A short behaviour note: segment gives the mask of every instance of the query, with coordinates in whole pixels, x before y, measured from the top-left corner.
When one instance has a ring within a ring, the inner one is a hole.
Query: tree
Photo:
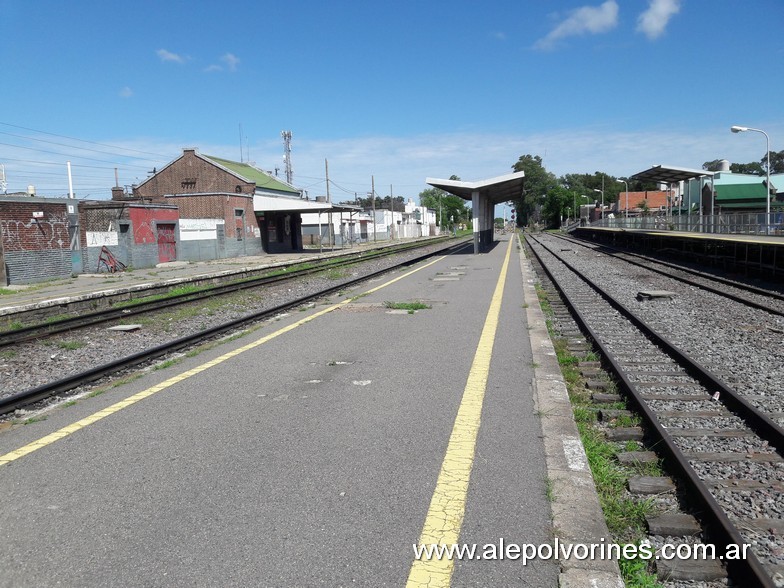
[[[765,167],[767,163],[765,155],[760,162],[740,163],[731,163],[728,170],[733,173],[765,176]],[[703,163],[702,168],[707,171],[716,172],[721,170],[723,160],[717,159]],[[771,169],[780,164],[783,171],[784,169],[784,161],[774,160],[774,152],[771,152]],[[777,156],[784,156],[784,151],[779,154],[775,154]],[[771,173],[780,173],[771,171]]]
[[[593,190],[604,191],[604,201],[606,205],[617,201],[620,193],[626,190],[622,183],[616,181],[616,177],[603,172],[597,171],[592,174],[567,174],[558,179],[560,183],[579,196],[584,195],[589,197],[593,201],[600,200],[601,196]],[[632,191],[632,185],[630,184],[629,190]]]
[[[776,152],[772,151],[770,153],[770,174],[779,174],[784,173],[784,150]],[[766,157],[762,161],[766,163]]]
[[[755,162],[744,164],[738,164],[734,163],[730,165],[730,171],[733,173],[745,174],[754,175],[765,176],[765,171],[763,166],[759,163]]]
[[[702,169],[706,171],[716,172],[721,170],[722,160],[717,159],[710,161],[702,163]]]
[[[438,188],[430,188],[419,193],[419,200],[421,205],[436,211],[437,223],[447,225],[451,222],[468,224],[470,217],[470,210],[466,205],[466,201],[459,197]],[[459,177],[453,175],[448,179],[458,181]]]
[[[404,211],[405,199],[401,196],[396,196],[392,199],[389,195],[382,197],[375,195],[375,209],[385,209],[389,210],[391,205],[391,200],[394,200],[394,211]],[[369,196],[365,198],[359,197],[357,199],[357,204],[366,210],[373,208],[373,198]]]
[[[512,168],[515,172],[523,171],[525,174],[523,196],[520,200],[513,202],[516,213],[518,226],[526,226],[532,221],[539,206],[541,196],[546,194],[548,189],[557,184],[555,175],[547,171],[542,164],[541,157],[528,154],[519,158]]]
[[[576,194],[570,190],[562,186],[555,186],[550,189],[545,196],[541,211],[543,221],[547,228],[556,228],[560,225],[562,217],[566,216],[568,211],[572,209]]]

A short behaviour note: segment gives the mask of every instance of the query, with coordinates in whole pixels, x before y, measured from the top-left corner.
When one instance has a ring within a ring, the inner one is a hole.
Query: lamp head
[[[748,127],[738,126],[732,126],[731,128],[731,132],[735,133],[744,132],[748,130]]]

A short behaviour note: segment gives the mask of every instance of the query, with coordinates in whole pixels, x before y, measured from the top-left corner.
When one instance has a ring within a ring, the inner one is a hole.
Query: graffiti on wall
[[[87,247],[117,246],[119,241],[118,238],[118,233],[111,231],[98,232],[96,231],[87,231],[86,233]]]
[[[63,214],[49,214],[46,219],[39,219],[33,218],[28,221],[14,220],[0,220],[0,232],[2,233],[3,245],[6,252],[19,251],[32,251],[44,249],[69,249],[70,245],[67,216]]]

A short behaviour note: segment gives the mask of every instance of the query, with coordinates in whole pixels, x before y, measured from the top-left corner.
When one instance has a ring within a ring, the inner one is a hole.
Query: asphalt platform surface
[[[432,571],[416,567],[413,547],[433,528],[446,527],[443,537],[471,545],[549,543],[555,538],[590,543],[606,536],[588,471],[564,451],[576,434],[558,368],[533,291],[534,280],[515,235],[505,235],[488,252],[474,256],[471,246],[387,275],[311,307],[282,316],[247,335],[222,344],[103,393],[49,411],[43,421],[0,429],[0,586],[536,586],[622,586],[611,562],[464,558]],[[408,310],[411,302],[422,302],[427,308]]]

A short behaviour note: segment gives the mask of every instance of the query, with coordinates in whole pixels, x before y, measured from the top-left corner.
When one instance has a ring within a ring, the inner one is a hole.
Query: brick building
[[[174,204],[179,210],[177,259],[200,260],[260,254],[264,252],[290,251],[301,249],[300,216],[283,210],[259,211],[254,205],[254,199],[261,196],[282,200],[285,210],[290,202],[300,202],[302,194],[295,188],[248,164],[200,154],[196,149],[184,149],[182,155],[133,188],[133,197],[157,203]]]
[[[129,267],[141,268],[152,267],[161,262],[174,261],[177,257],[176,230],[179,219],[179,213],[176,206],[169,204],[146,204],[139,201],[122,201],[122,189],[114,188],[112,201],[87,201],[79,203],[80,244],[81,252],[81,271],[89,273],[98,271],[98,264],[102,248],[107,247],[114,257]]]
[[[55,278],[71,277],[73,271],[73,262],[71,248],[71,235],[73,230],[69,221],[69,212],[75,211],[76,202],[72,200],[31,197],[24,193],[19,193],[0,196],[0,232],[2,244],[0,248],[0,261],[5,275],[0,285],[33,283]]]
[[[670,197],[667,191],[640,191],[640,192],[628,192],[628,214],[631,216],[638,216],[644,213],[643,202],[647,207],[647,213],[653,215],[662,213],[667,209]],[[627,196],[625,190],[619,193],[618,201],[614,205],[612,210],[615,214],[622,215],[626,214],[626,209]]]

